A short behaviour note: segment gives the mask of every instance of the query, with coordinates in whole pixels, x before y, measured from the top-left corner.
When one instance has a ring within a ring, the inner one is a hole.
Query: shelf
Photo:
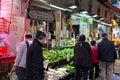
[[[6,77],[11,68],[13,62],[14,62],[16,55],[17,54],[12,53],[8,53],[4,54],[4,55],[0,57],[0,67],[3,65],[9,64],[3,68],[5,68],[5,70],[1,70],[0,73],[0,80],[3,78],[1,77]],[[2,69],[2,68],[1,67],[1,69]]]
[[[52,67],[53,68],[63,65],[70,63],[72,60],[73,62],[73,58],[71,58],[70,61],[67,61],[67,59],[63,59],[49,64],[48,67]]]
[[[10,54],[12,53],[8,54],[10,53],[3,55],[5,56],[0,57],[0,64],[8,63],[13,62],[14,62],[16,55],[14,54]]]
[[[74,46],[58,46],[52,48],[53,50],[57,50],[56,49],[56,47],[59,47],[57,49],[60,50],[62,50],[66,48],[74,48]]]

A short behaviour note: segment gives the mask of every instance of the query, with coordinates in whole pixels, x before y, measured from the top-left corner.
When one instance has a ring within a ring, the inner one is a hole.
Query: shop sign
[[[28,12],[28,18],[30,19],[34,19],[44,21],[52,22],[54,19],[54,18],[53,14],[39,11],[37,11],[29,9]]]

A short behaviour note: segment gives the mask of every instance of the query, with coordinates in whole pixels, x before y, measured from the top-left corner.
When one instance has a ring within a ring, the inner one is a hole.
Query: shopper
[[[44,74],[43,59],[43,53],[42,49],[44,41],[45,41],[45,37],[46,37],[45,33],[41,31],[38,31],[36,34],[36,38],[33,42],[28,49],[27,55],[27,59],[26,72],[27,80],[44,80]]]
[[[92,50],[92,55],[91,54],[92,66],[89,73],[90,80],[93,80],[94,78],[97,79],[99,77],[99,62],[97,58],[97,49],[98,47],[96,46],[96,41],[93,40],[93,41],[91,41],[91,50]],[[95,73],[95,74],[94,74]],[[94,76],[95,75],[95,76]]]
[[[25,72],[26,64],[26,58],[27,50],[28,46],[32,43],[32,35],[30,34],[26,34],[25,36],[25,40],[19,44],[17,51],[17,53],[16,57],[15,62],[12,68],[12,71],[16,71],[17,69],[18,80],[24,80],[25,76],[25,74],[26,70]]]
[[[99,33],[97,39],[96,43],[99,44],[102,40],[100,36],[100,35]]]
[[[113,65],[115,61],[116,58],[117,60],[117,56],[114,44],[112,41],[108,40],[108,37],[106,33],[103,33],[102,36],[102,40],[98,45],[98,60],[101,60],[99,61],[100,65],[99,68],[100,66],[100,79],[103,80],[111,80],[112,78],[112,73]]]
[[[87,42],[85,42],[86,37],[84,36],[86,35],[80,35],[79,39],[74,48],[74,59],[75,73],[74,80],[80,80],[80,76],[83,75],[82,78],[83,76],[83,80],[87,80],[88,78],[88,71],[92,64],[91,59],[91,53],[92,55],[91,50],[89,43]]]

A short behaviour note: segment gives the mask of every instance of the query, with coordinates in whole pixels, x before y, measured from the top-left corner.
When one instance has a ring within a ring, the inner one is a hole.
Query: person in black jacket
[[[46,37],[45,33],[41,31],[38,31],[36,34],[36,38],[33,42],[29,47],[27,53],[26,68],[26,76],[27,80],[44,80],[44,74],[43,59],[43,53],[42,49],[44,41],[45,41],[45,37]]]
[[[101,79],[99,80],[111,80],[112,76],[113,63],[115,62],[115,59],[117,59],[117,55],[114,44],[112,41],[108,40],[107,35],[108,34],[104,33],[102,35],[102,40],[98,45],[98,57],[97,57],[100,62],[99,61],[100,65],[99,64],[100,72],[100,77]]]
[[[80,80],[80,76],[81,76],[83,72],[83,80],[87,80],[88,76],[88,72],[92,64],[91,58],[91,54],[92,54],[90,46],[88,42],[85,42],[85,37],[86,39],[85,35],[80,35],[79,39],[74,48],[74,61],[75,71],[74,80]]]

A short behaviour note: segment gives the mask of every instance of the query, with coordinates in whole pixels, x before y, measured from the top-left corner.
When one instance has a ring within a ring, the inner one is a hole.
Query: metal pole
[[[46,37],[47,49],[49,48],[48,39],[49,41],[49,22],[45,22],[47,23],[47,28]]]
[[[34,39],[34,20],[32,20],[32,39]]]

